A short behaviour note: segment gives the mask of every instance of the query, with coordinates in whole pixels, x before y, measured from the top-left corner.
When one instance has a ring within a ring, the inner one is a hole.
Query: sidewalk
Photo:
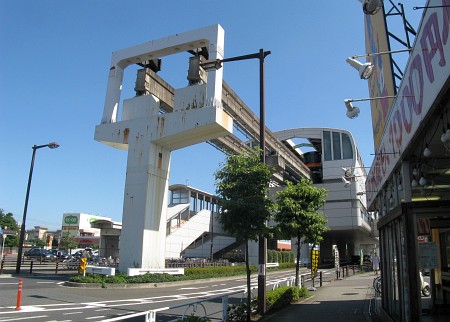
[[[373,272],[368,272],[347,277],[342,280],[335,280],[311,293],[311,297],[301,302],[291,305],[286,308],[263,317],[259,320],[260,322],[295,321],[310,321],[314,322],[327,321],[339,322],[340,321],[348,322],[352,321],[377,321],[375,314],[379,299],[375,299],[375,293],[372,285],[374,277]]]

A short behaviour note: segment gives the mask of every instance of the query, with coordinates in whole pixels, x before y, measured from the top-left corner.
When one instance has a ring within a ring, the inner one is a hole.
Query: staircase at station
[[[166,243],[166,258],[179,258],[180,256],[194,258],[211,258],[211,244],[213,248],[213,255],[222,254],[224,249],[228,251],[231,244],[232,248],[236,247],[236,239],[226,235],[221,231],[217,231],[215,234],[210,232],[211,224],[211,211],[206,209],[197,212],[189,210],[190,204],[178,204],[169,206],[168,213]],[[211,236],[214,236],[212,242],[211,241]]]

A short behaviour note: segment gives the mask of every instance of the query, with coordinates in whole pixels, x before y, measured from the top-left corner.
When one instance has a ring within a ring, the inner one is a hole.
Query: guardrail
[[[191,307],[193,313],[197,313],[199,307],[203,308],[203,315],[199,316],[199,318],[206,318],[211,317],[218,314],[221,314],[221,321],[227,321],[228,311],[228,300],[231,295],[239,294],[241,293],[245,294],[244,290],[232,292],[222,296],[215,296],[206,298],[202,300],[191,302],[173,306],[160,308],[139,313],[119,317],[106,320],[102,320],[105,322],[108,322],[130,320],[136,321],[136,317],[142,317],[147,322],[156,322],[157,313],[168,310],[186,307],[186,309],[182,315],[181,320],[185,318],[190,311]],[[202,303],[207,302],[221,298],[221,310],[213,312],[208,313],[206,307]],[[168,322],[180,320],[177,318]]]
[[[79,264],[79,259],[75,258],[67,259],[58,259],[54,261],[44,261],[37,259],[28,259],[24,256],[21,263],[22,272],[28,272],[29,274],[38,273],[52,273],[57,274],[61,273],[70,274],[78,272]],[[13,254],[8,256],[4,255],[0,263],[0,275],[6,273],[15,273],[17,257]],[[102,259],[98,262],[92,261],[87,262],[89,265],[97,268],[101,267],[110,268],[115,268],[118,263],[106,259]],[[108,272],[112,272],[112,270],[108,270]]]
[[[182,320],[190,313],[196,314],[196,317],[201,318],[213,318],[216,320],[227,321],[229,300],[231,296],[242,293],[240,300],[241,304],[247,294],[247,290],[243,288],[242,290],[227,293],[222,295],[206,297],[200,300],[156,309],[150,310],[144,312],[136,313],[124,316],[103,320],[105,322],[123,321],[130,320],[135,321],[156,322],[157,313],[158,314],[164,311],[174,310],[186,307],[183,313],[178,315],[175,319],[168,321],[171,322]],[[268,283],[267,287],[273,290],[285,284],[288,286],[294,286],[295,277],[287,277],[272,283]],[[221,299],[221,309],[217,310],[217,306],[210,312],[208,312],[208,307],[203,303],[212,302],[217,299]],[[309,274],[303,274],[300,276],[302,281],[306,281]],[[252,287],[250,291],[253,299],[255,297],[254,290],[257,290],[257,287]]]
[[[56,274],[60,273],[61,271],[74,270],[76,271],[78,268],[78,264],[76,267],[70,268],[62,261],[51,261],[49,262],[45,261],[41,261],[37,259],[26,259],[24,258],[21,265],[22,271],[27,272],[30,274],[35,273],[38,271],[43,271]],[[5,257],[5,255],[0,264],[0,274],[15,272],[17,262],[16,258],[12,257]]]

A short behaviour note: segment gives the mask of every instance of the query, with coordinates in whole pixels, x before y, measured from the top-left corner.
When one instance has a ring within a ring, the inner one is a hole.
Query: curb
[[[153,288],[162,288],[176,286],[182,286],[186,285],[199,284],[207,282],[218,281],[225,281],[234,279],[240,276],[233,276],[217,278],[186,280],[170,282],[152,283],[132,283],[124,284],[104,283],[106,284],[98,283],[86,283],[70,282],[68,281],[64,282],[63,286],[70,287],[77,287],[81,288],[94,289],[98,288],[115,289],[130,289]]]

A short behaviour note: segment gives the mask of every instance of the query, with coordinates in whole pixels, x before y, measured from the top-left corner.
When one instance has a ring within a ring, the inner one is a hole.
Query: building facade
[[[327,192],[326,202],[321,210],[327,218],[329,230],[324,234],[324,239],[320,246],[320,254],[319,263],[324,264],[334,263],[333,246],[338,248],[341,262],[350,262],[352,255],[369,254],[378,248],[378,240],[375,228],[377,219],[375,215],[367,211],[365,193],[366,170],[355,141],[351,133],[345,130],[333,128],[297,128],[275,132],[276,137],[286,145],[291,147],[302,158],[304,163],[311,169],[313,185],[319,188],[325,188]],[[310,250],[309,245],[304,245],[301,252],[302,262],[310,262]],[[295,144],[297,139],[301,139],[302,143]]]
[[[104,220],[111,221],[111,218],[96,215],[81,213],[64,213],[62,219],[62,235],[67,234],[67,233],[74,237],[78,244],[80,248],[86,247],[94,245],[99,245],[100,235],[100,229],[91,227],[93,222],[99,220]]]
[[[423,14],[401,81],[391,105],[387,111],[382,134],[376,148],[376,155],[366,182],[367,200],[368,210],[379,213],[379,221],[377,225],[380,236],[382,283],[382,307],[381,312],[385,320],[402,321],[417,321],[450,320],[450,128],[450,1],[427,1],[427,6],[423,8]],[[429,280],[431,288],[431,297],[423,297],[421,293],[421,280],[420,269],[429,274]]]

